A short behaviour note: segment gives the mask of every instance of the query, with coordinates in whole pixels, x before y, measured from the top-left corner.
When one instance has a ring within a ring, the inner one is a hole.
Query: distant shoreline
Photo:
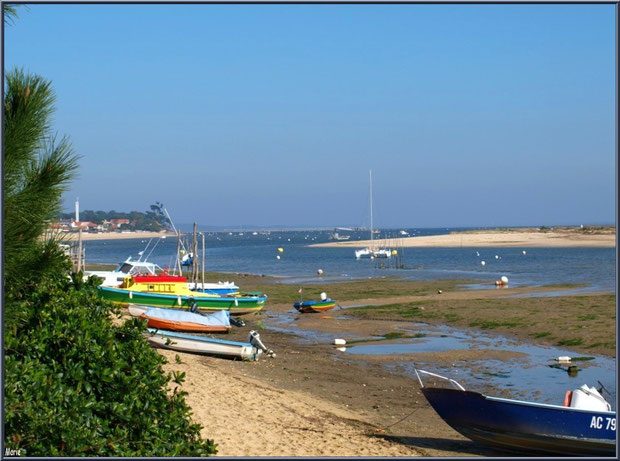
[[[176,234],[168,232],[156,232],[139,231],[135,232],[123,232],[119,233],[115,232],[99,233],[94,233],[82,232],[82,241],[104,240],[140,239],[159,238],[165,237],[170,238],[176,238]],[[78,232],[73,233],[65,233],[61,234],[67,242],[78,242]]]
[[[562,230],[542,231],[538,229],[527,230],[521,229],[507,229],[454,232],[450,234],[386,239],[374,239],[373,245],[384,247],[522,247],[615,247],[616,241],[615,227],[606,227],[605,231],[590,233],[579,229],[571,230]],[[361,241],[346,241],[315,244],[308,246],[315,247],[368,247],[371,243],[370,239]]]

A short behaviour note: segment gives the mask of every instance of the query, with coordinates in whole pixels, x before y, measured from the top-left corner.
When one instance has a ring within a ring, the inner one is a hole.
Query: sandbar
[[[381,247],[471,247],[475,248],[480,247],[606,247],[613,248],[616,244],[616,237],[615,232],[595,234],[572,232],[559,232],[521,231],[489,232],[482,231],[478,232],[458,232],[442,235],[406,237],[395,239],[375,239],[372,244]],[[369,239],[359,241],[345,241],[333,242],[309,245],[315,247],[367,247],[372,243]]]

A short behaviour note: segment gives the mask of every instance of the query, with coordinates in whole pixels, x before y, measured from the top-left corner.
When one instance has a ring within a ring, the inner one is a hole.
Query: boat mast
[[[370,201],[370,231],[371,249],[373,245],[373,212],[372,191],[372,170],[369,170],[369,179]]]

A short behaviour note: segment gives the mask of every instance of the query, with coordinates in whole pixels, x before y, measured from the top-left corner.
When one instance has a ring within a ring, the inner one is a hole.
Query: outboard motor
[[[263,351],[269,356],[271,357],[275,357],[276,355],[274,351],[270,349],[267,348],[262,342],[260,338],[260,334],[254,330],[253,330],[251,331],[250,331],[248,340],[253,346],[257,347]]]
[[[231,324],[237,327],[243,327],[246,325],[244,321],[241,319],[235,318],[231,316],[230,316],[229,320]]]

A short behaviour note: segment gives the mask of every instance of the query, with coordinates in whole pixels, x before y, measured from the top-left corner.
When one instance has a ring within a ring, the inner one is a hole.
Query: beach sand
[[[373,241],[373,245],[387,247],[514,247],[615,247],[616,236],[615,232],[595,234],[574,232],[544,232],[534,230],[530,231],[516,231],[494,232],[483,231],[477,232],[459,232],[443,235],[409,237],[394,239],[377,239]],[[370,239],[362,241],[344,241],[324,243],[311,245],[317,247],[368,247],[371,243]]]
[[[124,232],[118,233],[114,232],[96,233],[82,232],[82,241],[103,240],[111,240],[134,239],[145,239],[166,237],[167,238],[176,238],[176,234],[168,232],[152,232],[141,231],[137,232]],[[61,233],[65,241],[70,242],[78,242],[78,232],[72,233]]]

